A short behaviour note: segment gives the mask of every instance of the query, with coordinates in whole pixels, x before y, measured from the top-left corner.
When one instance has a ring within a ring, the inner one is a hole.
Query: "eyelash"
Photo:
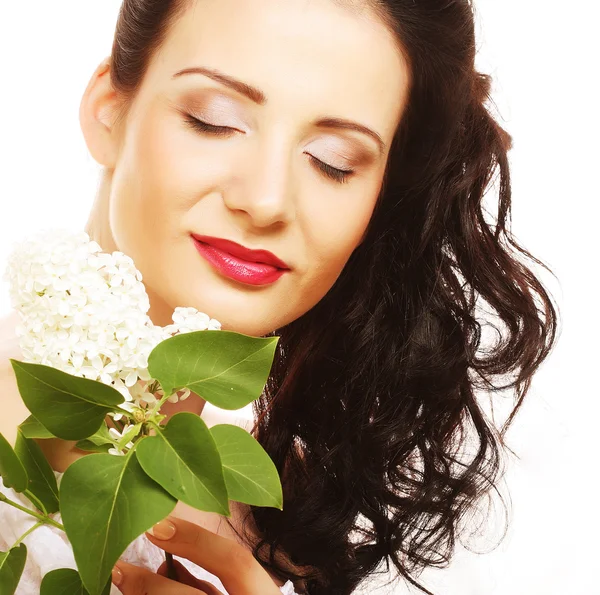
[[[211,125],[190,115],[186,115],[185,120],[193,129],[216,136],[229,136],[234,129],[227,127]],[[355,173],[354,170],[341,170],[323,162],[311,155],[309,155],[310,158],[321,171],[325,175],[329,178],[339,183],[346,183],[351,176]]]

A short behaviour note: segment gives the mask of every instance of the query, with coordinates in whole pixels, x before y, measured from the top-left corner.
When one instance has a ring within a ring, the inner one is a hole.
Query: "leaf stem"
[[[176,567],[174,563],[173,555],[169,552],[165,552],[166,563],[167,567],[167,578],[173,580],[178,581],[178,576]],[[162,427],[153,420],[149,419],[145,425],[151,426],[158,432],[162,432]]]
[[[12,547],[11,549],[16,547],[20,545],[24,538],[36,529],[44,524],[43,520],[39,522],[35,524],[22,535],[18,540]]]
[[[47,516],[41,515],[29,509],[22,506],[6,497],[4,494],[0,493],[0,502],[4,502],[24,512],[33,516],[43,523],[48,524],[65,531],[64,526],[57,522]]]
[[[153,427],[158,433],[162,433],[164,429],[164,426],[161,426],[154,421],[152,420],[148,420],[147,424]]]
[[[170,395],[165,393],[161,398],[153,407],[151,411],[152,414],[155,414],[159,412],[162,405],[166,402],[168,398],[173,395],[177,391],[173,391]]]

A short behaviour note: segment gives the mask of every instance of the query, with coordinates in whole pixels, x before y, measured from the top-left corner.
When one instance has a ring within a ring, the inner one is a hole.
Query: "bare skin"
[[[198,0],[175,24],[150,66],[124,120],[116,119],[124,100],[111,86],[108,61],[103,61],[94,71],[80,104],[80,122],[89,152],[104,170],[86,231],[107,251],[119,250],[131,256],[142,274],[151,302],[150,316],[155,324],[168,325],[175,306],[192,306],[220,321],[223,329],[261,337],[302,316],[325,296],[339,276],[351,255],[363,240],[378,197],[391,144],[408,99],[409,67],[393,36],[375,14],[360,3],[259,0]],[[270,250],[291,268],[273,285],[254,286],[227,279],[197,253],[191,233],[215,236],[240,243],[249,248]],[[12,316],[0,325],[0,381],[3,387],[3,413],[0,430],[14,444],[16,426],[30,414],[21,403],[8,357],[20,358]],[[174,515],[237,541],[234,531],[217,515],[200,512],[179,502]],[[65,440],[38,440],[53,467],[59,472],[85,453]],[[264,96],[259,103],[204,74],[180,72],[193,67],[211,68],[259,89]],[[194,394],[181,404],[166,403],[162,411],[168,416],[182,410],[202,415],[204,401]],[[227,130],[223,137],[197,130],[188,124],[190,116]],[[349,120],[371,132],[359,131],[322,123],[323,118]],[[353,172],[343,183],[324,173],[323,166]],[[235,509],[232,524],[237,525],[242,506]]]

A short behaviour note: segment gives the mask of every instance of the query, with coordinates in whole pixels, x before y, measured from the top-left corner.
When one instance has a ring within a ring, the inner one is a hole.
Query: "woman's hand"
[[[153,527],[153,533],[146,532],[148,539],[157,546],[172,554],[189,560],[218,577],[230,595],[281,595],[281,591],[270,576],[254,557],[251,552],[233,540],[220,536],[191,522],[170,516]],[[224,595],[216,587],[191,575],[183,565],[174,559],[180,583],[167,578],[166,562],[159,568],[158,573],[118,560],[113,571],[113,581],[125,595]]]

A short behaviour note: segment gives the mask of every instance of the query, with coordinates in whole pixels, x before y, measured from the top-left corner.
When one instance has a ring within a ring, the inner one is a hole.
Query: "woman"
[[[517,255],[531,256],[513,240],[505,226],[512,202],[507,154],[512,140],[485,109],[491,79],[474,70],[475,44],[472,7],[467,0],[444,1],[314,2],[263,0],[124,0],[110,58],[97,68],[82,99],[80,116],[87,147],[104,172],[87,231],[107,251],[119,249],[133,258],[150,293],[152,322],[167,325],[175,305],[193,306],[222,322],[222,328],[259,336],[280,335],[277,356],[264,395],[256,402],[254,434],[278,466],[284,489],[284,510],[240,506],[229,523],[212,524],[212,518],[179,506],[175,513],[176,537],[151,542],[212,572],[230,593],[274,593],[290,578],[299,592],[349,594],[385,560],[391,561],[404,578],[429,594],[412,576],[421,567],[446,563],[452,554],[459,520],[497,479],[503,434],[519,407],[534,374],[555,343],[556,313],[549,294]],[[216,587],[196,580],[179,566],[182,585],[137,566],[119,562],[122,593],[216,593]],[[518,403],[499,436],[476,401],[476,388],[515,389]],[[502,341],[481,355],[481,319],[475,316],[476,296],[488,302],[505,325]],[[486,221],[482,199],[497,165],[500,175],[497,223]],[[46,442],[47,454],[58,471],[77,456],[70,443]],[[473,426],[478,440],[475,456],[465,462],[456,457]],[[169,410],[202,413],[204,402],[196,395]],[[515,374],[508,384],[500,387],[496,375]]]

